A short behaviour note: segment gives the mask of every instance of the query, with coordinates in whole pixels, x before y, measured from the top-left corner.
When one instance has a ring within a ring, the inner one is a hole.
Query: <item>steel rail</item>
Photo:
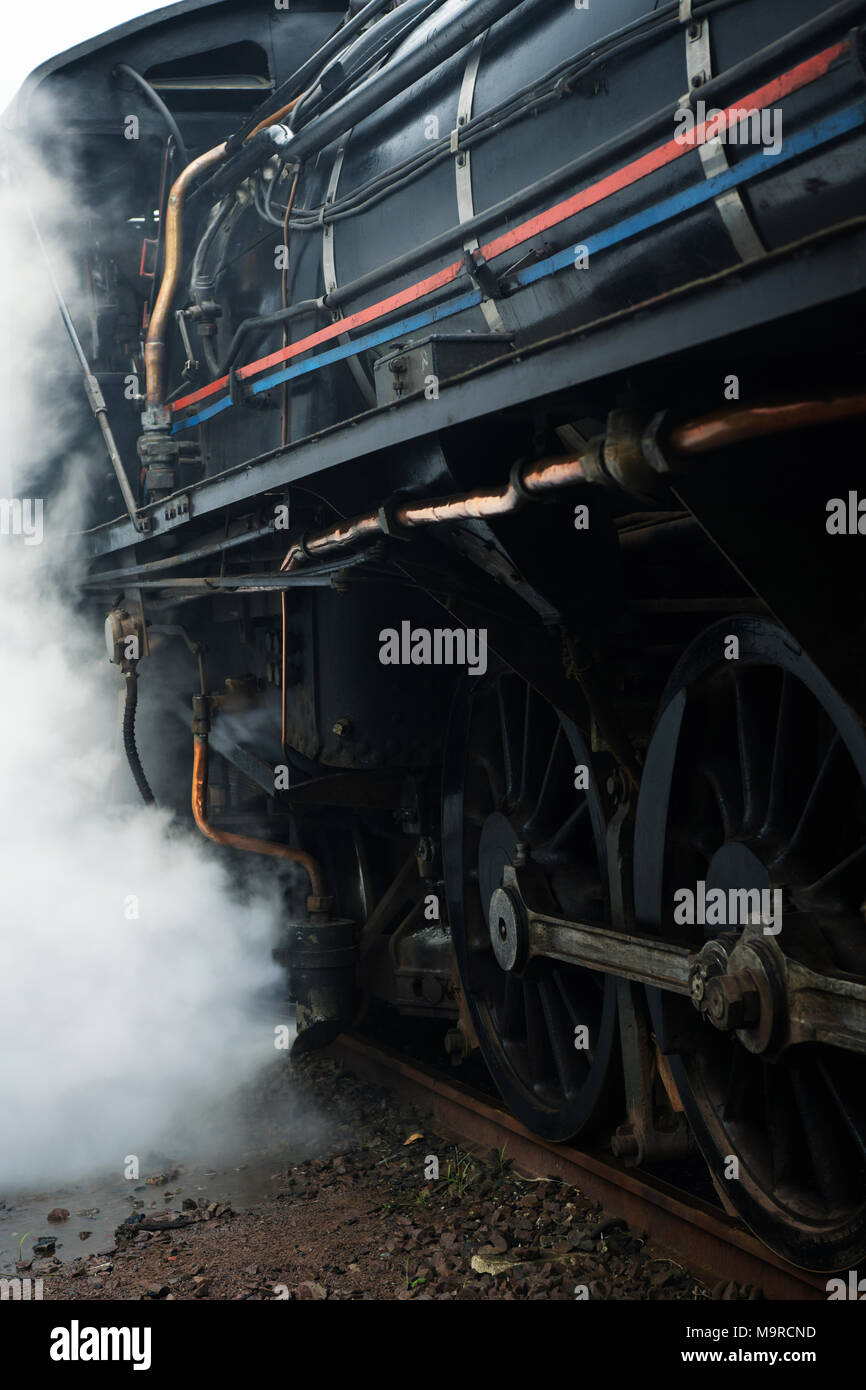
[[[495,1099],[356,1034],[343,1034],[326,1052],[350,1071],[386,1087],[431,1114],[447,1136],[484,1150],[504,1145],[519,1172],[536,1177],[554,1177],[574,1186],[682,1261],[699,1279],[711,1286],[721,1281],[755,1285],[766,1299],[801,1300],[826,1299],[826,1277],[796,1268],[764,1246],[740,1222],[705,1201],[637,1169],[627,1167],[607,1154],[550,1143],[531,1133]]]

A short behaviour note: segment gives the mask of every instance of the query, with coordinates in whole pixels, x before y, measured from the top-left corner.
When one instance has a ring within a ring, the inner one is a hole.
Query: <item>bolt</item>
[[[756,1022],[760,1016],[760,997],[751,976],[746,972],[736,974],[723,975],[711,979],[706,985],[706,1011],[713,1025],[718,1029],[730,1031],[746,1027]]]
[[[338,718],[332,727],[332,732],[340,738],[348,737],[352,728],[352,724],[350,718]]]
[[[464,1036],[460,1028],[452,1028],[446,1033],[444,1041],[445,1050],[454,1065],[458,1064],[465,1058],[467,1050]]]

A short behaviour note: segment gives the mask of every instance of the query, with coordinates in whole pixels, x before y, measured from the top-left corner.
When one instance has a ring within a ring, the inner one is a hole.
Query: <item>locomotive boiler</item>
[[[483,1063],[513,1113],[546,1138],[608,1144],[626,1164],[659,1165],[700,1150],[723,1200],[784,1257],[814,1270],[848,1268],[866,1251],[866,772],[862,480],[866,2],[751,0],[351,0],[185,0],[64,54],[35,71],[14,106],[14,133],[69,179],[79,230],[65,315],[95,421],[80,426],[97,466],[82,592],[105,613],[108,650],[126,682],[125,748],[141,795],[154,796],[134,735],[137,693],[172,751],[155,790],[228,852],[293,862],[298,883],[282,952],[297,1005],[298,1048],[322,1046],[350,1027],[414,1027],[460,1067]],[[159,676],[165,652],[184,665],[185,699]]]

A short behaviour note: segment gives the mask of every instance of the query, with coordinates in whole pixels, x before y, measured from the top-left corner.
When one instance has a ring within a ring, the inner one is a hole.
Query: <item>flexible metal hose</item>
[[[126,685],[126,694],[123,718],[123,743],[129,766],[136,784],[145,804],[153,804],[155,799],[143,769],[135,740],[135,719],[137,704],[137,674],[131,669],[125,673]]]

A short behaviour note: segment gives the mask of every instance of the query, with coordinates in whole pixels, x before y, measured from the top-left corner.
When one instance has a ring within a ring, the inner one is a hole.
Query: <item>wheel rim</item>
[[[785,632],[761,619],[726,620],[706,633],[684,655],[669,683],[646,760],[637,813],[635,856],[635,904],[638,921],[646,930],[687,939],[695,948],[725,928],[673,926],[674,891],[704,879],[708,886],[783,889],[782,950],[815,969],[840,970],[866,978],[866,932],[859,907],[866,896],[866,740],[859,722]],[[822,1044],[799,1045],[773,1062],[746,1049],[736,1036],[702,1024],[688,1002],[654,990],[648,992],[656,1033],[673,1052],[671,1067],[690,1122],[719,1189],[761,1238],[791,1262],[820,1271],[851,1267],[866,1248],[866,1059]],[[721,660],[725,637],[739,638],[739,661]],[[737,1158],[739,1175],[732,1179],[731,1157]]]
[[[515,957],[508,903],[489,920],[490,903],[519,842],[529,842],[533,864],[542,869],[554,901],[563,913],[606,921],[607,891],[602,810],[595,792],[574,790],[574,767],[591,761],[579,732],[512,671],[501,669],[463,682],[452,713],[445,766],[443,821],[443,849],[449,916],[462,986],[485,1061],[503,1098],[527,1127],[553,1141],[573,1137],[588,1127],[615,1098],[616,991],[613,979],[551,960],[534,960],[525,970],[510,967]],[[589,1047],[576,1048],[576,1028],[587,1028]]]

